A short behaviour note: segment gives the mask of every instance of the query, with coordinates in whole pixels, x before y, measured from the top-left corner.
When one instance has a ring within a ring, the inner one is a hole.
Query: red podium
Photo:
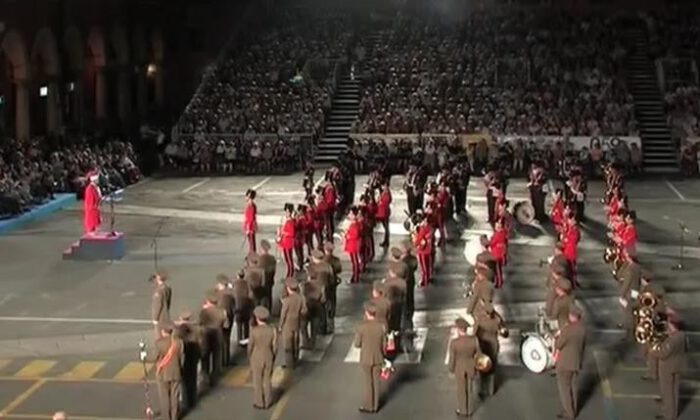
[[[88,235],[85,235],[63,252],[63,260],[90,261],[110,261],[121,260],[126,253],[125,235],[121,232],[99,232]]]

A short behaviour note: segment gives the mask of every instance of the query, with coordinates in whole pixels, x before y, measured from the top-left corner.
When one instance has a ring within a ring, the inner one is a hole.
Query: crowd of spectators
[[[56,193],[76,193],[81,194],[87,172],[99,168],[103,181],[108,189],[123,188],[138,181],[141,175],[136,163],[136,156],[130,143],[112,139],[104,141],[89,137],[51,138],[36,137],[26,142],[18,142],[10,138],[0,139],[0,217],[9,217],[18,215],[52,199]]]
[[[506,15],[476,14],[459,26],[432,24],[405,17],[395,19],[392,27],[383,34],[361,65],[364,85],[359,115],[351,130],[356,133],[470,133],[487,131],[493,134],[543,135],[627,135],[636,133],[632,98],[627,91],[622,72],[622,62],[626,54],[611,18],[592,16],[584,19],[553,15],[518,12]]]

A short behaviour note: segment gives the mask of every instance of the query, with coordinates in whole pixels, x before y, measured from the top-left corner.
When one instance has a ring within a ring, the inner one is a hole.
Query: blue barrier
[[[62,209],[76,203],[76,195],[72,193],[69,194],[56,194],[54,199],[42,205],[34,207],[29,211],[22,214],[16,217],[0,221],[0,234],[4,234],[20,228],[27,224],[27,223],[39,221],[48,217]]]

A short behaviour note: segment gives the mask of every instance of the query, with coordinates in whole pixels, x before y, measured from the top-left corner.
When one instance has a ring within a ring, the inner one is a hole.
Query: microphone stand
[[[115,197],[113,192],[109,194],[110,208],[110,236],[116,236],[116,233],[114,228],[115,224],[115,209],[114,205]]]
[[[163,218],[159,223],[155,234],[152,240],[151,246],[154,250],[154,256],[153,254],[155,271],[157,274],[158,270],[158,238],[159,236],[165,221],[168,218]]]
[[[678,221],[680,230],[680,241],[679,256],[678,263],[671,269],[677,271],[684,270],[684,266],[683,262],[684,258],[684,250],[685,234],[687,229],[683,221]]]

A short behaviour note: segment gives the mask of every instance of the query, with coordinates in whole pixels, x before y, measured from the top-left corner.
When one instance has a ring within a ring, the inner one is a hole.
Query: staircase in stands
[[[319,166],[330,165],[336,162],[339,155],[347,149],[350,129],[359,111],[361,82],[357,75],[361,74],[362,69],[356,67],[353,75],[349,74],[340,82],[332,103],[331,111],[326,123],[324,136],[319,143],[315,157],[315,164]],[[373,31],[365,38],[363,43],[367,57],[371,56],[376,48],[382,41],[383,33],[379,31]]]
[[[673,172],[678,170],[677,150],[668,125],[664,102],[657,76],[654,62],[651,58],[649,44],[646,29],[637,24],[628,28],[627,34],[633,44],[633,48],[628,55],[625,63],[628,85],[634,100],[634,111],[642,141],[643,155],[643,162],[645,170],[655,172]]]
[[[324,136],[319,143],[315,158],[315,163],[321,166],[335,163],[339,155],[347,149],[348,138],[352,124],[358,114],[360,97],[360,83],[358,79],[347,75],[339,84],[333,99],[330,113],[326,122]]]

